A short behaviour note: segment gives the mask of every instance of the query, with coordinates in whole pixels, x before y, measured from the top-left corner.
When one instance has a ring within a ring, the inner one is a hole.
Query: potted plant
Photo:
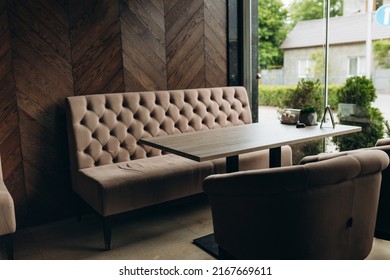
[[[362,127],[362,132],[350,135],[333,137],[333,141],[338,147],[340,151],[350,150],[370,147],[374,146],[377,140],[383,137],[385,131],[384,120],[383,116],[379,109],[372,107],[372,103],[376,98],[376,90],[371,79],[364,77],[359,77],[357,76],[348,78],[343,86],[339,89],[337,93],[339,101],[351,104],[356,104],[356,113],[352,116],[348,116],[342,115],[339,111],[339,120],[340,124],[353,125]]]
[[[314,107],[306,107],[300,110],[299,118],[299,122],[301,123],[303,123],[307,126],[310,126],[317,125],[317,113]]]
[[[371,103],[376,99],[376,93],[375,88],[371,80],[365,77],[355,76],[347,79],[345,85],[340,88],[337,93],[339,103],[338,108],[339,114],[341,117],[345,116],[349,116],[364,117],[368,116],[369,108],[371,107]]]

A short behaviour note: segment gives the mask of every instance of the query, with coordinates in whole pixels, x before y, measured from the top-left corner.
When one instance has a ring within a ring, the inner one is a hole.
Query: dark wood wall
[[[22,227],[60,219],[75,214],[77,199],[72,195],[70,183],[64,101],[67,96],[99,93],[220,86],[227,85],[226,0],[220,0],[70,0],[0,0],[0,152],[6,184],[15,200],[18,225]]]
[[[107,92],[119,92],[124,91],[124,82],[122,57],[120,12],[118,0],[69,0],[70,5],[69,10],[70,38],[74,83],[74,95],[80,95]]]
[[[126,91],[134,91],[148,89],[167,89],[166,53],[165,34],[164,1],[140,1],[129,0],[120,2],[121,20],[121,33],[123,56],[123,68]]]
[[[17,207],[18,224],[28,225],[56,217],[63,217],[68,214],[67,203],[70,199],[66,145],[65,117],[63,107],[64,98],[73,94],[73,83],[72,66],[67,5],[66,1],[48,1],[44,0],[24,1],[25,0],[8,1],[8,21],[11,40],[13,63],[13,74],[15,82],[15,89],[14,94],[17,100],[18,124],[21,139],[20,148],[22,152],[22,162],[24,174],[24,188],[26,213],[20,213]],[[14,188],[21,189],[20,185]],[[9,163],[5,162],[4,167]],[[8,187],[8,177],[6,183]]]
[[[19,216],[25,216],[27,212],[26,197],[26,190],[24,177],[21,144],[18,111],[12,55],[11,40],[9,30],[9,22],[7,12],[7,4],[6,0],[0,0],[0,152],[3,170],[3,175],[6,181],[7,186],[15,201],[15,205],[18,210]]]
[[[226,17],[227,9],[225,0],[193,0],[177,1],[165,0],[166,56],[166,63],[168,87],[175,88],[207,87],[215,85],[227,84],[227,28]]]

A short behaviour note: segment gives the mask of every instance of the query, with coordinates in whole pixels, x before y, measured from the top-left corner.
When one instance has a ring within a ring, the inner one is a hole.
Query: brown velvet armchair
[[[390,166],[382,171],[382,178],[380,195],[378,209],[376,225],[375,232],[375,237],[382,239],[390,240]],[[356,153],[367,150],[380,150],[386,153],[390,159],[390,138],[385,138],[377,141],[376,146],[370,148],[353,150],[336,153],[325,153],[317,155],[312,156],[308,156],[302,159],[301,164],[320,161],[325,160],[339,156]]]
[[[388,240],[390,240],[390,166],[382,171],[382,181],[379,202],[375,234],[376,237]],[[378,141],[374,149],[378,149],[386,152],[390,159],[390,138],[386,139],[382,139]]]
[[[364,259],[371,251],[374,233],[381,179],[381,171],[389,165],[388,155],[381,151],[365,151],[360,153],[342,156],[323,161],[294,166],[252,171],[248,171],[219,175],[212,175],[206,178],[203,185],[204,191],[208,194],[211,205],[215,239],[224,258],[247,259]]]

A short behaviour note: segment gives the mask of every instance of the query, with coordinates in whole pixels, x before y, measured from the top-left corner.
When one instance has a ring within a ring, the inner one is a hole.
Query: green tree
[[[287,12],[281,0],[258,0],[258,13],[259,21],[258,25],[259,39],[258,49],[259,67],[263,69],[271,68],[272,66],[283,65],[283,54],[279,47],[285,38],[287,33],[286,26]]]
[[[291,27],[295,26],[296,23],[300,21],[324,18],[325,13],[324,4],[324,0],[294,0],[290,8],[290,13]],[[342,16],[343,12],[343,0],[330,0],[330,16],[333,17],[338,16]]]
[[[309,73],[310,77],[314,77],[314,79],[318,79],[319,81],[323,82],[325,77],[324,68],[324,62],[325,64],[324,57],[324,53],[323,49],[319,48],[318,49],[318,50],[314,52],[310,55],[310,59],[314,62],[313,67],[309,69]]]
[[[382,39],[384,40],[375,41],[373,44],[373,48],[375,59],[377,66],[384,68],[390,68],[390,39]]]

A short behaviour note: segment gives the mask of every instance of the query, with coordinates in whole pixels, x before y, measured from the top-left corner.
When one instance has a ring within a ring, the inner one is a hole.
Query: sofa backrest
[[[163,91],[115,93],[67,97],[66,102],[67,120],[71,162],[77,170],[90,167],[161,155],[161,151],[150,147],[137,144],[140,138],[190,132],[251,123],[251,112],[245,87],[222,87],[220,88],[209,88]]]

